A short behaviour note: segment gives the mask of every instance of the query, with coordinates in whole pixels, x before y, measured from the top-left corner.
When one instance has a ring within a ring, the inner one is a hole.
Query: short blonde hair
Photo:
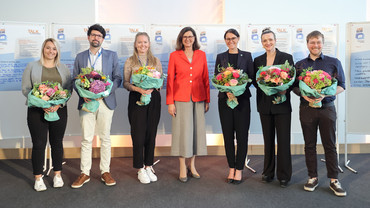
[[[49,41],[53,43],[57,49],[57,54],[54,60],[55,65],[58,66],[60,65],[60,47],[58,42],[53,38],[49,38],[45,40],[42,45],[41,52],[41,57],[40,62],[43,66],[45,61],[44,50],[45,46],[48,41],[49,43]]]

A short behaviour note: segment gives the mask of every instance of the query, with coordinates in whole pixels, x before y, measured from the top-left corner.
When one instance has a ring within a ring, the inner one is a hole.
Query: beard
[[[101,43],[98,41],[92,41],[91,43],[90,41],[90,46],[91,46],[96,48],[101,46]]]

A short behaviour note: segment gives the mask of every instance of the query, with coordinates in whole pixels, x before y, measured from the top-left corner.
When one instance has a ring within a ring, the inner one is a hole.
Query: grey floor
[[[79,159],[65,159],[66,163],[63,167],[63,177],[65,184],[64,188],[56,189],[52,188],[52,177],[44,177],[48,189],[44,192],[37,192],[33,190],[33,182],[31,160],[0,160],[0,207],[7,207],[209,207],[213,208],[252,207],[357,207],[370,207],[370,154],[364,154],[349,155],[351,166],[358,170],[358,174],[354,174],[342,166],[344,172],[339,175],[340,181],[347,191],[348,197],[336,197],[328,187],[329,181],[326,177],[325,163],[318,162],[319,174],[319,187],[313,192],[307,192],[303,190],[303,185],[307,179],[307,172],[303,155],[293,156],[293,174],[291,182],[287,188],[281,188],[276,180],[269,184],[261,183],[261,176],[263,165],[263,156],[250,156],[250,165],[258,172],[254,174],[246,169],[244,170],[243,183],[239,185],[227,184],[225,180],[228,170],[225,156],[214,156],[198,157],[196,163],[201,179],[192,179],[184,184],[178,181],[178,159],[174,157],[157,157],[160,161],[155,167],[158,178],[157,182],[146,185],[140,184],[137,179],[136,171],[132,167],[132,158],[113,158],[111,166],[112,175],[117,181],[117,185],[113,187],[106,187],[100,180],[98,159],[93,159],[92,180],[79,189],[73,189],[69,186],[79,174]],[[345,162],[341,159],[341,165]]]

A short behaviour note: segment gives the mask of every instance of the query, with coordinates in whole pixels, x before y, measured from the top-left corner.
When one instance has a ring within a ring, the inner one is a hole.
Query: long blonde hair
[[[54,44],[57,50],[57,54],[55,58],[54,59],[55,66],[60,66],[60,47],[57,41],[53,38],[49,38],[45,40],[42,45],[41,54],[40,62],[43,66],[45,62],[44,51],[44,49],[46,45],[46,43],[50,41],[51,42]]]
[[[149,35],[145,32],[138,32],[135,37],[134,46],[134,52],[132,56],[128,58],[131,60],[132,65],[138,65],[140,66],[141,64],[138,57],[138,51],[136,47],[137,38],[140,36],[146,36],[148,39],[150,45],[150,39]],[[145,63],[149,66],[155,66],[157,65],[157,61],[153,54],[152,54],[150,46],[147,52],[148,63]]]

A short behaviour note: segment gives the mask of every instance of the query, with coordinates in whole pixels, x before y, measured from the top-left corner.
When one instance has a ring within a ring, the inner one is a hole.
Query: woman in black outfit
[[[27,112],[27,122],[31,137],[33,146],[32,149],[32,160],[33,172],[35,179],[34,189],[37,191],[44,191],[47,189],[43,179],[43,168],[45,153],[45,149],[48,138],[51,146],[51,153],[54,173],[53,186],[55,188],[61,188],[64,184],[61,176],[63,155],[63,140],[68,118],[66,104],[61,105],[56,105],[49,108],[28,107]],[[26,99],[35,84],[48,81],[53,82],[59,82],[64,89],[68,89],[72,93],[72,81],[70,71],[65,64],[60,63],[60,48],[58,42],[52,38],[48,38],[43,42],[40,60],[28,64],[23,73],[22,80],[22,92]],[[57,112],[60,119],[56,121],[48,121],[44,119],[44,113]]]
[[[233,109],[228,106],[226,102],[231,93],[227,93],[219,92],[218,98],[218,104],[220,120],[224,139],[225,150],[229,167],[229,174],[227,178],[227,182],[230,183],[238,184],[242,182],[242,171],[244,167],[247,153],[248,143],[248,136],[250,124],[250,100],[251,94],[249,89],[250,83],[246,87],[245,93],[237,97],[239,105]],[[228,67],[228,63],[235,69],[239,69],[248,74],[249,78],[254,79],[253,64],[251,53],[239,50],[237,47],[239,39],[239,33],[234,29],[228,29],[223,36],[226,44],[229,49],[225,52],[217,55],[216,61],[215,74],[218,74],[218,67]],[[236,133],[237,147],[237,151],[235,156],[234,134]]]
[[[259,88],[254,78],[254,84],[257,89],[257,109],[259,113],[263,132],[264,142],[264,168],[262,180],[264,182],[270,182],[273,180],[275,171],[275,131],[277,136],[277,165],[276,174],[281,187],[286,187],[291,178],[292,169],[290,145],[291,131],[291,111],[292,111],[290,99],[290,94],[291,88],[280,93],[286,95],[286,101],[279,104],[273,104],[274,95],[268,96]],[[254,59],[254,69],[256,74],[260,66],[267,66],[284,64],[287,59],[290,65],[294,64],[292,55],[280,51],[275,47],[276,41],[276,37],[273,31],[267,28],[262,31],[261,37],[261,41],[266,53]]]

